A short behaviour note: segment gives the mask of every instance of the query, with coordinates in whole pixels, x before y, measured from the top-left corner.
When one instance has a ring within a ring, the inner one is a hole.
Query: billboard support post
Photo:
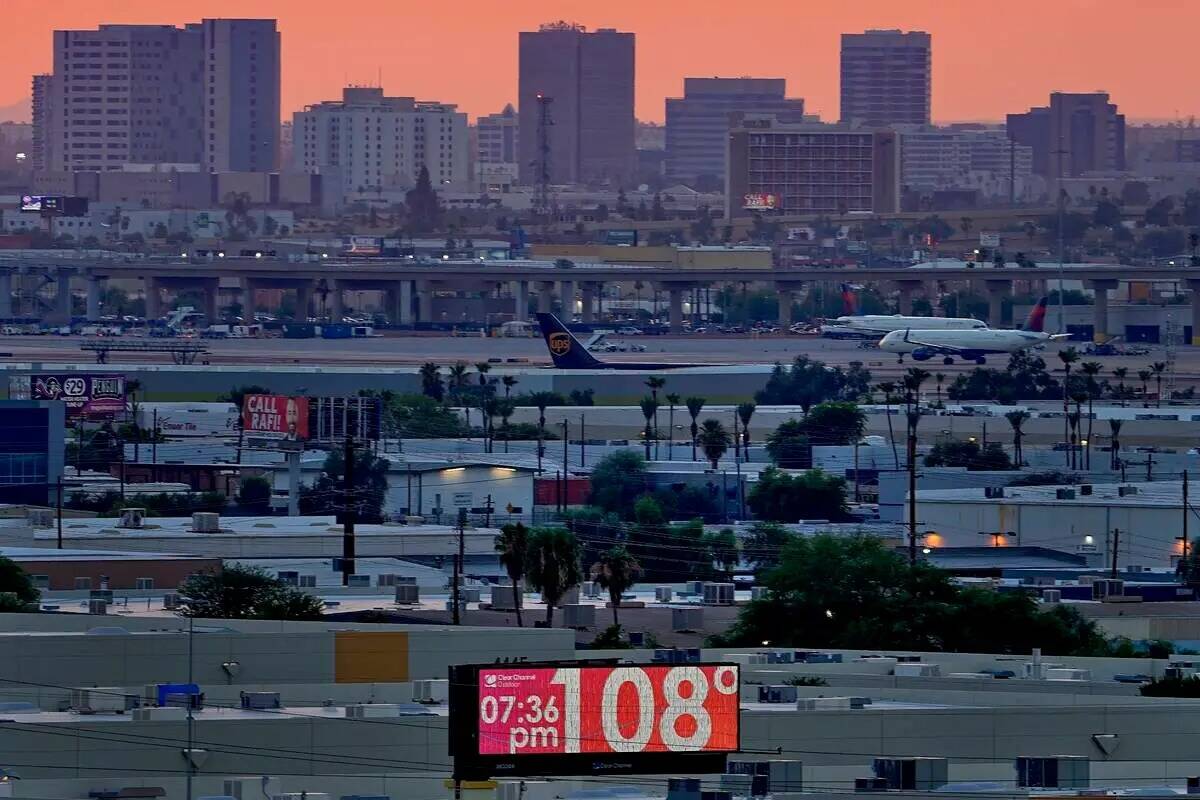
[[[299,498],[301,477],[300,466],[300,458],[301,454],[299,450],[294,450],[287,453],[288,476],[288,517],[294,517],[299,516]]]
[[[348,586],[350,576],[355,570],[355,530],[357,491],[354,485],[354,460],[355,456],[353,436],[347,436],[345,441],[344,492],[345,508],[343,512],[343,541],[342,582],[343,586]]]

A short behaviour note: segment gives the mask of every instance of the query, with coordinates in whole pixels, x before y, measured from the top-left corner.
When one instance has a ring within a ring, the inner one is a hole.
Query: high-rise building
[[[476,181],[482,191],[503,191],[518,181],[519,121],[516,110],[509,103],[501,112],[479,117],[476,124],[475,165]]]
[[[729,132],[726,185],[726,218],[750,215],[756,211],[787,214],[843,214],[851,212],[891,213],[898,209],[900,183],[899,179],[897,135],[892,131],[806,123],[783,123],[772,115],[747,115]]]
[[[1056,93],[1051,93],[1049,106],[1031,108],[1027,113],[1007,115],[1007,133],[1013,141],[1033,148],[1033,171],[1047,178],[1076,177],[1088,172],[1124,170],[1125,166],[1125,118],[1104,92],[1084,93]]]
[[[31,90],[31,102],[33,126],[32,146],[30,155],[32,168],[39,172],[48,170],[53,159],[54,141],[50,137],[53,117],[54,77],[50,74],[33,75]]]
[[[203,33],[204,61],[204,165],[212,172],[245,171],[255,172],[276,170],[279,166],[281,51],[280,35],[274,19],[205,19],[198,25],[188,25],[189,30],[198,29]]]
[[[166,25],[103,25],[96,29],[54,31],[54,74],[34,77],[35,137],[41,146],[43,171],[116,171],[131,163],[195,163],[210,171],[250,170],[267,171],[277,168],[279,105],[279,40],[273,20],[206,20],[182,28]]]
[[[364,193],[387,188],[406,188],[414,185],[422,166],[427,166],[433,186],[465,183],[469,178],[467,117],[455,105],[417,100],[411,97],[386,97],[381,88],[349,87],[344,89],[342,100],[322,102],[294,114],[293,127],[294,167],[296,171],[314,174],[340,174],[347,194]]]
[[[613,184],[627,184],[634,178],[636,161],[634,103],[635,35],[602,28],[590,33],[580,26],[561,22],[542,26],[538,31],[519,33],[519,161],[521,182],[535,183],[540,161],[539,152],[539,95],[550,98],[552,126],[548,129],[550,182],[564,184],[608,181]]]
[[[840,90],[841,121],[879,126],[902,124],[928,125],[931,120],[931,37],[927,32],[891,30],[870,30],[857,34],[843,34],[841,39]]]
[[[731,115],[737,112],[771,113],[784,122],[803,122],[803,100],[786,98],[786,80],[781,78],[715,78],[684,78],[684,97],[666,99],[666,175],[670,180],[693,181],[699,176],[711,176],[715,179],[724,179],[727,140],[731,125]]]

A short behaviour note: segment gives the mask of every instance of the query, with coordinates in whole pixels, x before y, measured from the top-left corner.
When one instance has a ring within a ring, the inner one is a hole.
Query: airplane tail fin
[[[1048,298],[1043,296],[1032,309],[1023,327],[1025,331],[1042,333],[1040,332],[1044,332],[1045,319],[1047,310]]]
[[[537,313],[537,319],[555,368],[564,369],[579,369],[598,368],[604,365],[593,357],[579,341],[554,314],[547,313]]]
[[[854,316],[857,312],[857,298],[854,292],[854,287],[848,283],[844,283],[840,285],[843,308],[843,313],[848,316]]]

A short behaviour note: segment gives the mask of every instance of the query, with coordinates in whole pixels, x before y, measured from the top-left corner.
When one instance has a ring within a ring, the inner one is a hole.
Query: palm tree
[[[652,376],[646,379],[645,384],[650,390],[651,394],[651,398],[658,405],[658,390],[665,386],[665,379],[657,376]],[[658,449],[658,436],[657,405],[654,417],[653,425],[655,436],[655,452],[657,457]]]
[[[628,552],[624,545],[616,545],[601,555],[599,560],[593,566],[591,572],[592,580],[608,591],[612,610],[614,627],[619,627],[618,611],[623,593],[634,584],[642,572],[642,568],[634,556]]]
[[[1153,373],[1149,370],[1141,370],[1136,373],[1142,385],[1143,408],[1149,407],[1148,398],[1148,383]]]
[[[719,420],[710,418],[703,422],[697,437],[698,444],[704,452],[714,471],[718,468],[718,462],[727,451],[731,442],[731,436]]]
[[[1117,397],[1122,407],[1125,407],[1125,394],[1126,390],[1124,381],[1128,374],[1128,367],[1120,367],[1113,369],[1113,376],[1118,379]]]
[[[518,626],[523,628],[521,593],[519,585],[526,573],[529,556],[530,533],[528,528],[521,523],[517,522],[503,526],[495,540],[495,549],[499,556],[499,560],[512,582],[514,603]]]
[[[129,398],[129,411],[132,418],[131,422],[134,435],[134,462],[139,462],[141,433],[138,418],[138,414],[140,403],[140,395],[143,390],[143,382],[139,379],[130,379],[125,382],[126,392]],[[241,429],[241,408],[237,408],[238,428]],[[123,450],[124,443],[119,444]],[[240,448],[238,461],[240,462]]]
[[[504,434],[504,452],[509,452],[510,430],[510,419],[515,410],[515,403],[507,398],[495,400],[496,406],[496,414],[502,419],[502,430]]]
[[[905,393],[906,412],[908,432],[909,459],[915,459],[916,430],[920,419],[919,413],[920,388],[923,382],[932,376],[930,372],[917,367],[907,369],[902,379],[902,383]]]
[[[898,451],[894,436],[894,431],[891,413],[891,406],[894,393],[896,389],[896,383],[891,381],[879,383],[876,388],[884,394],[886,415],[888,426],[890,440],[893,452],[895,469],[899,469]]]
[[[459,361],[450,367],[448,372],[449,398],[456,405],[462,405],[467,426],[469,427],[469,409],[461,401],[462,393],[467,384],[469,375],[469,367],[463,362]]]
[[[436,400],[441,401],[444,397],[444,389],[439,366],[435,363],[431,362],[427,362],[421,366],[419,372],[422,385],[422,393]]]
[[[1092,445],[1093,437],[1094,409],[1094,399],[1099,390],[1098,376],[1103,367],[1101,363],[1093,361],[1080,363],[1080,371],[1085,375],[1088,410],[1088,423],[1084,453],[1085,463],[1085,469],[1090,469],[1090,449]]]
[[[697,396],[689,396],[684,402],[691,419],[690,429],[692,445],[692,460],[697,461],[697,446],[698,424],[697,419],[703,408],[705,403],[705,399]]]
[[[1163,375],[1167,368],[1167,362],[1159,362],[1151,363],[1151,369],[1156,381],[1156,387],[1157,397],[1156,406],[1161,408],[1162,396],[1162,387]]]
[[[542,468],[541,462],[544,455],[544,448],[546,420],[545,416],[546,410],[557,398],[554,394],[544,391],[534,392],[530,397],[530,401],[539,411],[538,426],[538,440],[537,453],[539,474]]]
[[[753,402],[747,402],[738,405],[736,408],[736,414],[742,425],[742,444],[744,456],[744,461],[749,462],[749,451],[751,440],[749,430],[749,423],[756,409],[756,404]]]
[[[1119,455],[1120,449],[1120,443],[1119,438],[1121,429],[1123,424],[1123,420],[1110,418],[1108,421],[1110,428],[1111,441],[1110,462],[1111,470],[1116,471],[1120,466],[1120,459]]]
[[[1017,468],[1021,467],[1023,463],[1022,440],[1023,433],[1022,426],[1031,416],[1029,412],[1024,409],[1007,412],[1005,415],[1013,430],[1013,439],[1014,463]]]
[[[641,400],[639,404],[645,419],[645,426],[643,435],[645,451],[645,459],[651,460],[651,443],[654,433],[652,422],[656,415],[659,405],[656,400],[646,397]]]
[[[529,559],[527,567],[528,581],[533,588],[541,592],[547,605],[546,622],[548,628],[553,625],[553,611],[567,591],[580,583],[583,577],[580,565],[580,546],[574,534],[564,528],[554,527],[535,530],[529,544]]]
[[[669,443],[668,452],[668,460],[673,460],[673,439],[674,423],[673,423],[675,408],[680,402],[681,398],[679,394],[675,393],[670,393],[665,396],[669,409],[669,426],[668,439]]]
[[[1075,410],[1067,415],[1071,425],[1071,459],[1073,468],[1082,468],[1079,448],[1082,437],[1081,432],[1082,406],[1088,397],[1087,392],[1073,392],[1069,400],[1075,404]]]
[[[504,388],[504,396],[506,400],[509,399],[511,391],[519,382],[515,376],[510,375],[506,375],[501,378],[501,382]]]
[[[1071,366],[1079,359],[1079,352],[1073,347],[1069,347],[1058,352],[1058,356],[1063,365],[1064,373],[1062,392],[1064,419],[1064,439],[1069,441],[1070,435],[1069,422],[1067,418]],[[1068,462],[1073,454],[1068,449]]]
[[[943,406],[942,398],[943,384],[946,376],[942,373],[938,372],[933,375],[936,382],[937,402],[939,408]]]
[[[485,436],[484,444],[486,453],[493,452],[494,444],[492,437],[494,434],[494,418],[500,414],[500,405],[506,401],[491,397],[487,397],[481,400],[480,406]]]
[[[479,403],[481,414],[485,448],[485,452],[489,452],[488,442],[490,437],[489,422],[487,415],[484,412],[484,404],[494,389],[489,382],[487,374],[491,369],[491,364],[485,361],[475,363],[475,367],[478,373],[478,379],[480,388]]]

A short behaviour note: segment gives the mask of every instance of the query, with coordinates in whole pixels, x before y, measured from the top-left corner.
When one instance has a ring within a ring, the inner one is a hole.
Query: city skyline
[[[780,2],[759,3],[755,17],[729,16],[726,5],[700,0],[682,8],[614,0],[603,8],[530,0],[509,4],[500,12],[462,13],[462,7],[429,6],[405,10],[380,0],[365,0],[335,17],[307,2],[210,0],[188,14],[215,17],[278,18],[283,44],[282,118],[305,106],[340,96],[342,86],[382,84],[387,93],[455,103],[473,118],[500,110],[517,95],[517,33],[563,17],[593,29],[610,26],[637,34],[636,114],[641,121],[663,122],[665,98],[680,95],[684,77],[786,77],[791,95],[804,98],[809,111],[831,121],[839,117],[838,57],[841,34],[879,27],[928,31],[933,37],[933,121],[1003,120],[1005,114],[1040,104],[1051,91],[1107,91],[1132,121],[1186,119],[1200,110],[1181,103],[1172,75],[1192,74],[1196,61],[1186,37],[1191,25],[1161,26],[1158,19],[1200,17],[1200,13],[1183,0],[1150,0],[1135,17],[1110,12],[1113,4],[1092,0],[1072,0],[1051,5],[1015,0],[999,15],[948,15],[936,0],[911,0],[901,9],[873,0],[852,7],[822,1],[799,7]],[[186,13],[143,0],[50,6],[28,0],[9,0],[10,13],[0,35],[10,68],[0,75],[0,118],[27,119],[31,75],[51,70],[53,30],[110,23],[181,24]]]

